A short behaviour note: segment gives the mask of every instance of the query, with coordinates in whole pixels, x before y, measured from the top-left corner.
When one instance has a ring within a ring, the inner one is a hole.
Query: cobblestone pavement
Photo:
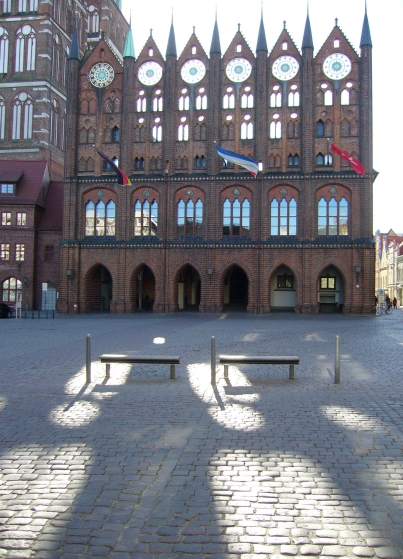
[[[109,316],[62,316],[52,320],[1,320],[0,463],[0,557],[51,559],[95,558],[110,559],[175,558],[316,558],[371,557],[384,559],[403,558],[403,481],[402,434],[403,309],[380,317],[273,315],[202,315],[198,314]],[[211,335],[216,337],[217,353],[294,354],[302,357],[293,381],[288,379],[287,366],[256,366],[230,367],[228,381],[224,380],[222,367],[217,368],[217,388],[210,386]],[[144,354],[181,354],[176,380],[169,380],[169,366],[112,365],[109,381],[97,359],[100,354],[131,350]],[[85,335],[92,334],[92,383],[85,385]],[[341,361],[341,385],[334,385],[335,335],[340,335]],[[166,338],[164,344],[153,343],[156,337]]]

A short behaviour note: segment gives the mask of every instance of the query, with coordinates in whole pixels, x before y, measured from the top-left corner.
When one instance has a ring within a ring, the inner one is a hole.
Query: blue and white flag
[[[216,144],[216,148],[219,155],[221,157],[226,161],[233,162],[231,163],[237,164],[245,168],[255,177],[259,171],[258,163],[252,159],[245,156],[225,149],[221,147]]]

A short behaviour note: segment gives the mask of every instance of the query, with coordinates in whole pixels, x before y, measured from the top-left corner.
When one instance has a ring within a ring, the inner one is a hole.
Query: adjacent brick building
[[[173,24],[164,58],[151,35],[136,59],[131,31],[118,34],[126,44],[117,45],[105,34],[92,39],[84,54],[79,31],[74,29],[67,63],[66,130],[63,229],[60,251],[59,309],[64,312],[106,311],[127,313],[145,310],[172,312],[189,309],[211,312],[235,309],[258,313],[286,310],[309,313],[324,312],[369,313],[374,311],[374,248],[372,232],[372,188],[376,175],[372,166],[372,45],[367,15],[365,13],[359,53],[354,50],[337,23],[315,57],[310,22],[307,16],[301,51],[284,28],[269,55],[263,21],[261,21],[254,55],[239,29],[227,50],[222,54],[217,21],[208,56],[194,32],[178,57]],[[259,161],[261,169],[256,178],[237,165],[226,164],[217,155],[216,144]],[[364,163],[366,176],[357,175],[346,161],[328,151],[332,142]],[[94,149],[94,145],[131,177],[132,184],[122,185]]]

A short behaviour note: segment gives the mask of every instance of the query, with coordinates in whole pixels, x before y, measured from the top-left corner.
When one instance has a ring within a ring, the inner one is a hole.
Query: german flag
[[[104,154],[100,151],[98,149],[94,144],[93,146],[102,159],[109,164],[111,168],[115,171],[116,174],[118,179],[118,183],[121,185],[130,185],[132,184],[130,180],[123,171]]]

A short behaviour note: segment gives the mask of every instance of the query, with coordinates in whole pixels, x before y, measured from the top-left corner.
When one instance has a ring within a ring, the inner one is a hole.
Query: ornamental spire
[[[166,56],[173,56],[177,57],[176,43],[173,22],[173,9],[172,12],[172,18],[171,25],[168,42],[166,53]]]
[[[212,39],[210,50],[210,54],[216,53],[221,55],[221,50],[219,34],[217,20],[217,6],[216,8],[216,13],[215,22]]]

